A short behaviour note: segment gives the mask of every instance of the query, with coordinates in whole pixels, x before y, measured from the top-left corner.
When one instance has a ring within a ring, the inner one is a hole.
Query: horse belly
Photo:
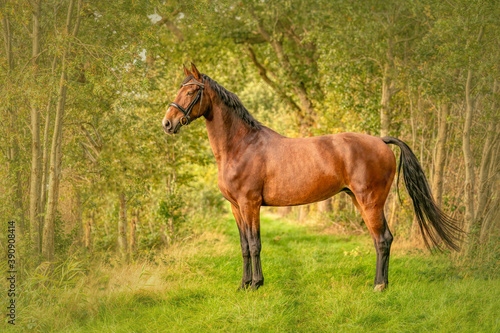
[[[323,168],[293,168],[293,166],[289,166],[275,173],[273,177],[269,177],[264,184],[263,191],[263,205],[268,206],[290,206],[306,204],[324,200],[336,194],[345,187],[342,177],[332,168],[326,172]]]

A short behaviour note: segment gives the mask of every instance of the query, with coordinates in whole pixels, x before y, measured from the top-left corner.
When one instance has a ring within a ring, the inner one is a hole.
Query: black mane
[[[215,81],[203,73],[202,75],[205,80],[205,84],[208,84],[214,92],[218,95],[222,102],[232,110],[245,124],[254,129],[260,130],[262,125],[254,118],[244,106],[236,94],[230,92],[220,85]],[[192,76],[188,76],[184,81],[183,84],[187,82],[193,78]]]

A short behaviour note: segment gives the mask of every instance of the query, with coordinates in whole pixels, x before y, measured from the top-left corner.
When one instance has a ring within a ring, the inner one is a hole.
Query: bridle
[[[174,102],[170,103],[168,107],[173,106],[180,110],[184,115],[180,120],[175,129],[174,130],[174,134],[178,130],[180,126],[184,126],[188,125],[191,121],[190,115],[193,109],[195,104],[201,99],[199,110],[199,114],[201,111],[203,99],[203,91],[205,86],[204,81],[205,83],[205,79],[203,76],[203,82],[201,83],[195,80],[194,78],[194,82],[186,83],[180,86],[183,87],[190,85],[196,85],[200,87],[196,95],[192,101],[186,109]]]

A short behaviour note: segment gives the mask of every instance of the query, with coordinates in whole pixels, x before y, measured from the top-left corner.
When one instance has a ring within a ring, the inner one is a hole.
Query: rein
[[[201,99],[199,110],[200,114],[203,100],[203,91],[205,86],[204,81],[205,83],[205,78],[203,78],[203,84],[197,81],[189,83],[182,84],[181,88],[182,87],[190,85],[198,85],[200,88],[197,93],[195,97],[186,109],[174,102],[170,103],[168,107],[172,106],[175,107],[181,111],[184,115],[180,120],[176,127],[174,130],[175,133],[180,127],[180,126],[184,126],[188,125],[191,121],[190,115],[193,109],[195,104]]]

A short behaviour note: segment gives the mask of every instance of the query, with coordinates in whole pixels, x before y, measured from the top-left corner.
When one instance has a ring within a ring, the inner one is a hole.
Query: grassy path
[[[372,288],[375,266],[375,253],[368,236],[358,237],[344,237],[321,234],[308,227],[295,225],[265,217],[262,222],[263,251],[262,256],[265,284],[258,292],[235,292],[241,278],[241,257],[237,230],[232,218],[222,222],[221,235],[210,237],[190,245],[190,254],[172,265],[163,277],[170,283],[160,292],[145,291],[118,295],[103,299],[92,318],[84,316],[66,323],[64,331],[89,332],[203,332],[212,331],[235,332],[494,332],[500,332],[500,294],[499,281],[463,277],[452,268],[445,257],[395,254],[390,259],[390,289],[382,293],[373,293]]]

